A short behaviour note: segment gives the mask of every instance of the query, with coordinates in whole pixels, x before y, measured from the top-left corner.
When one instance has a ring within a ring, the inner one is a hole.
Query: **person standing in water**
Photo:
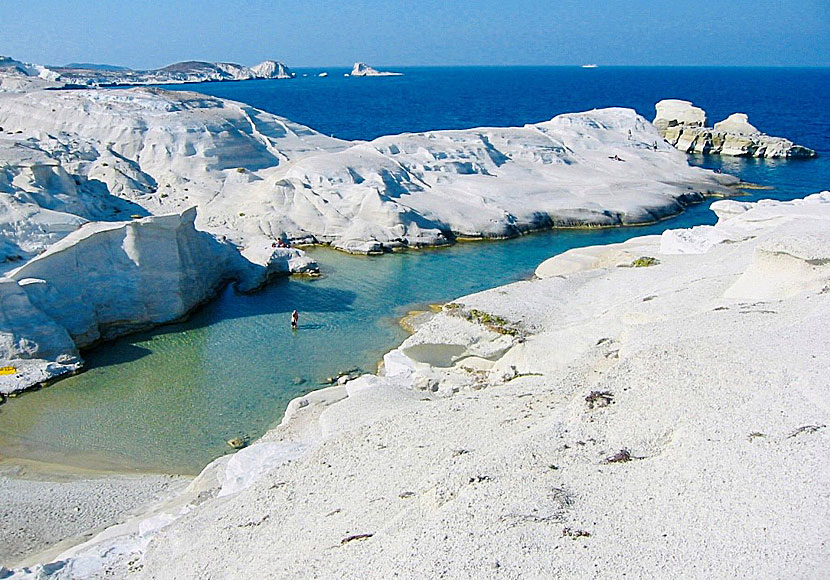
[[[296,309],[292,311],[291,318],[291,329],[296,330],[298,326],[298,322],[299,316],[298,312]]]

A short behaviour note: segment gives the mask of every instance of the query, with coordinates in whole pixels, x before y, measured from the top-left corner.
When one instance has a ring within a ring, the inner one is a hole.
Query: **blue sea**
[[[354,366],[372,372],[383,354],[407,336],[396,321],[410,310],[528,277],[540,261],[573,247],[617,242],[631,237],[716,221],[706,202],[673,219],[643,227],[596,230],[564,230],[534,234],[508,241],[463,243],[452,247],[373,257],[350,256],[324,248],[310,250],[325,274],[320,280],[282,279],[256,295],[240,296],[230,288],[186,322],[123,338],[86,353],[88,371],[0,405],[0,456],[28,458],[87,467],[194,474],[209,461],[230,450],[224,441],[241,434],[255,438],[279,422],[289,400],[321,385],[329,377]],[[558,114],[610,106],[630,107],[651,120],[657,100],[682,97],[705,109],[711,124],[734,112],[744,112],[759,129],[817,150],[817,159],[793,161],[690,157],[690,162],[727,172],[772,189],[754,191],[743,199],[790,199],[830,188],[830,69],[488,67],[484,68],[402,68],[402,77],[344,78],[345,69],[327,69],[326,79],[315,76],[324,69],[297,70],[297,79],[209,83],[164,88],[197,91],[250,104],[343,139],[369,139],[386,134],[484,126],[511,126],[547,120]],[[295,308],[301,312],[299,333],[290,332],[287,315]]]

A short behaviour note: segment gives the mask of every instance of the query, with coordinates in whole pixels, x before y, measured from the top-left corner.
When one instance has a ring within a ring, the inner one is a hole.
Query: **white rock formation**
[[[729,133],[737,135],[746,136],[756,135],[761,134],[759,130],[748,122],[748,116],[743,113],[734,113],[724,120],[714,124],[714,130],[717,132]]]
[[[114,576],[143,578],[262,577],[536,578],[711,577],[809,577],[830,566],[830,556],[823,547],[830,532],[830,510],[823,493],[828,487],[828,398],[830,360],[824,347],[830,337],[830,191],[791,202],[716,202],[722,243],[697,228],[630,240],[626,244],[569,251],[539,266],[539,278],[464,297],[451,304],[384,359],[384,375],[367,376],[293,400],[281,425],[234,459],[220,458],[192,483],[187,502],[105,534],[63,554],[58,563],[28,570],[61,578]],[[665,238],[702,239],[693,253],[661,252]],[[630,267],[630,256],[657,258],[651,267]]]
[[[96,153],[78,143],[61,142],[50,137],[36,138],[10,132],[0,134],[0,271],[6,270],[20,260],[33,256],[90,220],[125,219],[131,215],[148,215],[147,209],[111,194],[94,172],[90,175],[79,172],[77,168],[94,157]],[[147,191],[149,183],[137,176],[133,180],[123,173],[124,185],[112,188],[113,193],[123,191],[127,181],[134,189]]]
[[[252,263],[241,256],[233,245],[220,243],[211,235],[193,228],[197,210],[191,209],[180,215],[152,216],[128,222],[90,222],[51,246],[44,252],[0,279],[0,367],[14,367],[14,372],[0,375],[0,394],[7,394],[80,368],[82,362],[76,351],[100,340],[179,319],[210,298],[227,282],[235,280],[244,291],[260,286],[273,274],[315,268],[297,249],[271,249],[267,256],[257,256],[259,264]]]
[[[7,277],[22,284],[33,304],[68,331],[77,346],[83,348],[103,338],[108,338],[132,329],[175,320],[212,296],[223,281],[227,281],[242,264],[235,262],[240,256],[231,246],[220,244],[211,236],[192,227],[197,212],[193,209],[180,215],[154,216],[127,222],[99,222],[88,224],[48,248],[45,252],[9,273]]]
[[[90,220],[122,220],[134,215],[181,212],[202,200],[218,196],[225,187],[237,191],[250,182],[261,181],[251,170],[274,167],[294,158],[345,145],[302,126],[243,105],[192,93],[173,93],[151,89],[130,90],[54,91],[0,96],[0,125],[6,133],[0,140],[0,198],[19,212],[27,212],[31,223],[33,208],[68,213]],[[25,232],[11,233],[7,239],[18,246],[24,243],[27,258],[59,234],[64,235],[73,229],[62,226],[41,241]],[[0,230],[13,231],[23,227],[15,215],[9,214],[5,223],[0,213]],[[258,230],[258,244],[270,248],[273,238]],[[238,220],[241,207],[238,198],[228,210]],[[253,239],[253,235],[235,236],[239,241]],[[40,221],[55,221],[56,215]],[[229,234],[229,227],[217,234]]]
[[[331,244],[343,250],[368,253],[401,246],[438,245],[460,237],[510,237],[535,229],[563,226],[636,224],[668,216],[708,194],[725,194],[735,179],[688,166],[685,157],[662,143],[654,127],[629,109],[609,109],[560,116],[548,122],[514,128],[487,128],[386,136],[370,142],[348,142],[326,137],[308,128],[240,103],[189,93],[174,93],[153,89],[79,91],[47,91],[0,97],[0,126],[63,149],[51,156],[74,161],[68,173],[106,185],[108,191],[153,213],[172,213],[196,204],[199,208],[198,227],[229,238],[242,247],[267,246],[277,237]]]
[[[360,62],[356,62],[349,76],[355,77],[376,76],[401,76],[404,73],[387,71],[379,71],[370,66],[365,63]]]
[[[690,102],[670,99],[661,101],[656,104],[657,113],[654,122],[660,133],[667,141],[680,150],[689,153],[713,154],[770,158],[806,158],[815,156],[815,151],[795,144],[784,138],[768,136],[749,123],[747,114],[741,113],[734,113],[724,120],[715,124],[713,129],[706,127],[706,117],[703,110],[693,106]]]
[[[291,72],[289,68],[283,63],[271,60],[267,60],[250,68],[256,78],[275,79],[285,79],[292,78],[296,75]]]
[[[680,125],[691,127],[706,127],[706,114],[704,110],[698,107],[693,106],[691,102],[682,100],[672,99],[667,99],[659,102],[655,105],[656,111],[656,115],[654,123],[662,133],[668,128]]]
[[[487,128],[382,137],[371,142],[344,142],[240,103],[195,94],[149,89],[113,90],[99,89],[0,95],[0,245],[1,267],[6,270],[47,251],[9,275],[24,285],[33,306],[46,313],[82,347],[98,339],[177,318],[211,295],[223,280],[236,279],[244,290],[255,288],[273,274],[314,270],[314,264],[299,251],[275,248],[277,238],[328,243],[348,251],[369,253],[395,247],[443,244],[457,237],[506,237],[541,228],[581,225],[616,225],[649,222],[677,212],[708,194],[724,194],[736,179],[689,167],[683,155],[659,142],[655,128],[629,109],[612,109],[560,116],[544,123],[517,128]],[[178,214],[198,206],[197,227],[235,245],[245,259],[229,249],[228,257],[203,263],[189,258],[200,252],[182,249],[217,244],[193,228],[194,212],[187,211],[184,218],[145,218],[125,224],[123,220],[155,214]],[[177,240],[182,255],[139,249],[130,240]],[[137,266],[146,252],[156,253],[159,261]],[[10,346],[0,356],[14,363],[15,352]],[[25,375],[16,384],[18,389],[33,384]],[[166,297],[161,302],[147,303],[148,297]],[[92,289],[78,283],[79,279],[95,283]]]
[[[11,368],[0,374],[0,400],[8,394],[80,368],[82,361],[74,343],[65,329],[31,303],[25,285],[21,286],[16,281],[6,278],[0,278],[0,367]]]

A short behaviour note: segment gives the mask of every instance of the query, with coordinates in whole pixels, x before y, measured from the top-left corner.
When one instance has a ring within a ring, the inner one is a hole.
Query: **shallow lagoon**
[[[310,250],[325,274],[321,279],[283,279],[254,295],[239,295],[230,287],[186,322],[126,337],[87,353],[88,370],[46,389],[19,397],[0,407],[0,445],[3,455],[106,468],[195,473],[212,459],[230,450],[224,441],[238,435],[257,437],[278,422],[289,400],[319,386],[329,377],[354,366],[372,372],[384,353],[407,336],[396,321],[408,311],[530,276],[540,261],[572,247],[618,242],[634,236],[658,233],[667,228],[715,222],[706,202],[680,216],[651,226],[595,230],[567,230],[539,233],[512,240],[462,243],[448,248],[407,252],[376,257],[351,256],[322,247]],[[302,313],[298,332],[290,331],[288,316],[294,307]]]
[[[407,311],[527,277],[542,260],[572,247],[618,242],[631,237],[716,221],[706,202],[673,219],[646,227],[545,232],[505,241],[463,243],[447,248],[371,257],[350,256],[321,247],[310,250],[325,274],[321,279],[283,279],[255,295],[238,295],[230,288],[186,322],[126,337],[85,354],[88,371],[0,405],[0,456],[26,458],[96,468],[195,473],[214,458],[230,450],[224,441],[239,435],[258,436],[279,422],[289,400],[321,385],[326,378],[353,367],[373,372],[382,355],[407,336],[397,322]],[[779,133],[819,150],[819,159],[794,162],[695,158],[691,161],[741,176],[746,181],[773,186],[773,190],[752,191],[745,199],[768,197],[787,199],[830,188],[830,138],[824,118],[826,98],[805,94],[827,80],[827,73],[782,72],[784,80],[803,79],[797,114],[783,119],[770,114],[795,88],[784,83],[770,84],[764,99],[754,95],[745,109],[761,128]],[[344,103],[299,81],[206,84],[186,87],[246,101],[339,136],[368,138],[387,121],[382,110],[406,105],[406,101],[381,103],[376,114],[363,117],[365,124],[339,125],[335,114]],[[599,71],[603,76],[579,85],[591,106],[598,86],[621,93],[602,97],[610,102],[632,106],[671,96],[690,96],[692,80],[711,77],[704,71],[670,72],[672,95],[652,86],[648,91],[636,82],[626,89],[618,82],[624,71]],[[550,111],[547,117],[575,106],[546,92],[543,100],[516,105],[524,120],[514,120],[499,108],[442,110],[444,117],[433,121],[440,127],[486,124],[490,116],[514,123],[536,121],[547,116],[530,109]],[[397,92],[419,80],[414,73],[385,85],[377,78],[345,90],[344,80],[328,86],[357,98],[365,92]],[[254,102],[269,86],[286,87],[281,100]],[[301,314],[299,331],[291,332],[288,315],[295,307]],[[309,100],[314,95],[318,100],[333,99],[331,109]],[[662,78],[658,69],[634,74]],[[750,70],[731,74],[754,77],[761,73]],[[303,110],[330,117],[307,118]],[[413,129],[424,121],[413,115]],[[691,75],[688,86],[676,79]],[[451,85],[464,92],[463,83]],[[365,135],[354,135],[362,126]]]

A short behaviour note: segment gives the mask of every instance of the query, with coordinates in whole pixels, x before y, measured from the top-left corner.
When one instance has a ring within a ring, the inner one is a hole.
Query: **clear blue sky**
[[[250,65],[271,57],[292,66],[350,66],[356,59],[379,65],[546,65],[595,63],[608,65],[830,66],[830,0],[665,0],[661,1],[523,0],[416,1],[350,0],[245,1],[191,0],[0,0],[0,54],[35,63],[98,62],[150,69],[183,60],[221,60]]]

